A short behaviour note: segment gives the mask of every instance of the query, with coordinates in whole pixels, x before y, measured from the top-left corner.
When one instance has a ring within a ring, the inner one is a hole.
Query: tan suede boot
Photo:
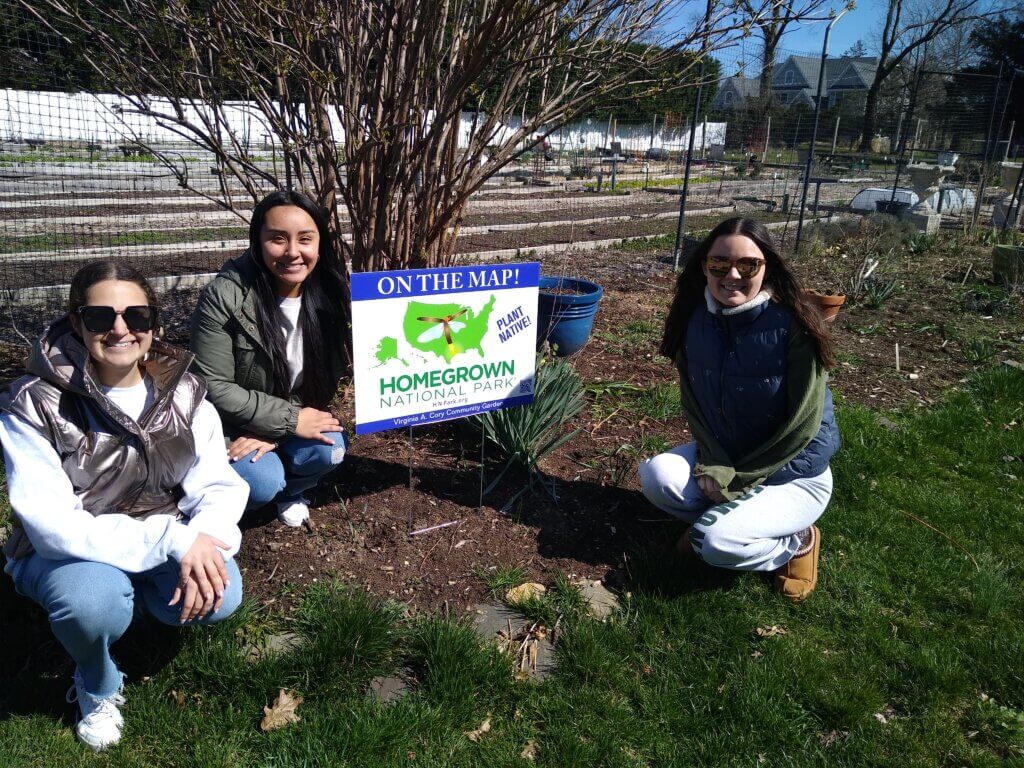
[[[815,526],[811,526],[809,537],[790,561],[776,572],[775,579],[775,589],[786,598],[794,602],[800,602],[806,599],[815,589],[817,582],[821,537],[820,530]]]

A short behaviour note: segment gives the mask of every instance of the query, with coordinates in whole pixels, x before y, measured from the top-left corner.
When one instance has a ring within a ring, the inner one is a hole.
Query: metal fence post
[[[682,248],[684,239],[685,213],[697,122],[700,114],[704,75],[705,75],[705,63],[708,53],[708,36],[713,5],[713,0],[707,0],[706,12],[704,19],[704,36],[699,67],[699,77],[693,112],[681,194],[673,261],[674,269],[678,271],[682,253]]]
[[[829,37],[833,25],[848,11],[844,9],[828,23],[825,33],[820,63],[817,93],[811,139],[805,166],[798,221],[794,247],[794,254],[799,255],[805,210],[813,161],[823,94]]]
[[[647,189],[650,179],[650,166],[653,159],[653,151],[658,117],[656,113],[652,122],[650,141],[645,164],[645,179],[644,188]]]

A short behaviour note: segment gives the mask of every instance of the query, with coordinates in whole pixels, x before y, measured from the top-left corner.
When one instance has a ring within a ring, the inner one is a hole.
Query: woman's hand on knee
[[[195,578],[191,576],[181,581],[176,589],[175,596],[170,604],[173,605],[180,592],[181,602],[180,623],[184,624],[196,617],[201,617],[201,611],[205,602],[201,595],[201,588]]]
[[[237,461],[255,451],[256,452],[251,461],[255,462],[268,452],[273,450],[278,446],[274,443],[253,435],[243,435],[233,441],[228,449],[228,457],[231,462]]]
[[[721,487],[715,479],[707,475],[700,475],[696,477],[698,486],[704,495],[715,503],[721,503],[727,501],[721,491]]]
[[[295,434],[299,437],[316,440],[332,446],[334,441],[322,433],[341,432],[341,425],[338,419],[328,412],[309,407],[300,409]]]
[[[200,532],[192,546],[181,560],[180,578],[169,605],[175,605],[182,600],[181,622],[185,623],[193,618],[204,618],[211,610],[218,611],[223,601],[225,588],[229,583],[227,571],[221,550],[228,550],[228,545],[216,538]]]

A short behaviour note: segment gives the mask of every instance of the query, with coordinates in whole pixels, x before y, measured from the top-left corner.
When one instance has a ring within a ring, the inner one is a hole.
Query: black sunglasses
[[[151,331],[156,327],[158,314],[157,308],[147,305],[127,306],[121,313],[109,306],[83,306],[78,309],[78,313],[86,330],[92,333],[105,333],[112,329],[118,315],[122,317],[129,330],[136,333]]]

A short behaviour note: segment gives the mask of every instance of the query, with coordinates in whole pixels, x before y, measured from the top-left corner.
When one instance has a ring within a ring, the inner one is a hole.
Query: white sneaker
[[[118,707],[125,703],[125,699],[121,692],[123,688],[123,679],[118,691],[110,696],[101,698],[87,692],[80,674],[77,668],[74,675],[74,683],[66,695],[66,700],[70,703],[77,702],[82,716],[76,726],[76,732],[79,739],[94,751],[99,751],[120,742],[124,721]]]
[[[305,501],[300,499],[300,500],[288,502],[281,502],[277,504],[278,512],[278,520],[284,524],[291,527],[299,527],[308,521],[310,517],[309,507]]]

